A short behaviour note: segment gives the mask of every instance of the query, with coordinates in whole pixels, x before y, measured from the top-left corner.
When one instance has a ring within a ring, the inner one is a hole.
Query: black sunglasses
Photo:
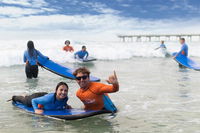
[[[84,80],[88,78],[88,76],[84,75],[86,76],[76,77],[76,80],[80,80],[83,79]]]

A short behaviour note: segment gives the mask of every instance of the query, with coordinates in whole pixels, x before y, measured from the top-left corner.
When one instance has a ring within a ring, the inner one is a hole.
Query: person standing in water
[[[86,58],[90,55],[89,54],[86,50],[86,46],[82,46],[82,50],[78,51],[74,54],[74,58],[77,59],[77,58],[82,59],[88,59]]]
[[[165,45],[163,39],[161,42],[161,44],[158,48],[154,49],[156,50],[160,48],[163,49],[167,49]]]
[[[182,46],[180,51],[174,56],[172,57],[174,58],[178,57],[177,56],[181,54],[182,55],[186,56],[187,58],[188,54],[188,46],[185,42],[185,38],[180,38],[180,40],[179,41]],[[179,67],[181,68],[185,67],[183,65],[179,64]]]
[[[115,72],[114,71],[114,75],[109,76],[107,82],[112,85],[110,85],[102,84],[104,83],[92,82],[90,80],[90,71],[84,67],[76,69],[73,74],[75,76],[76,80],[80,87],[76,93],[76,96],[83,102],[85,111],[86,110],[107,110],[112,112],[116,112],[117,110],[117,109],[112,102],[108,97],[107,93],[113,93],[119,91],[119,83]]]
[[[26,77],[30,79],[33,78],[37,78],[38,76],[38,65],[37,60],[38,56],[41,56],[43,58],[47,58],[47,59],[49,58],[45,56],[40,53],[40,51],[39,51],[34,48],[34,44],[33,41],[28,41],[27,45],[27,49],[24,53],[24,55],[23,59],[26,64],[25,69]]]
[[[68,40],[66,40],[65,43],[66,46],[63,47],[63,51],[64,50],[67,52],[74,52],[74,50],[72,46],[70,46],[70,41]]]

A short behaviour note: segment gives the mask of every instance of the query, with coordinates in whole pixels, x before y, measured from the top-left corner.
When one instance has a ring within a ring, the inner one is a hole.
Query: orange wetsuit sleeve
[[[99,88],[98,86],[99,90],[98,88],[98,94],[110,93],[115,92],[115,87],[114,89],[113,85],[99,84]]]
[[[72,46],[71,49],[72,53],[74,50]]]

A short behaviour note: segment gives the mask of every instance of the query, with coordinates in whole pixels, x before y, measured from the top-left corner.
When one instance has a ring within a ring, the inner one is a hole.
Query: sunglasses
[[[76,80],[80,80],[83,79],[84,80],[88,78],[88,76],[84,75],[86,76],[76,77]]]

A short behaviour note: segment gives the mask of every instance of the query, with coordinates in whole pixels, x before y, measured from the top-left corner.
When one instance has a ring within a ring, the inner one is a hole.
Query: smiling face
[[[76,79],[77,83],[79,84],[80,88],[84,90],[88,89],[89,85],[90,82],[89,77],[88,75],[81,72],[79,72],[78,74],[77,72]]]
[[[56,98],[59,100],[61,100],[67,97],[68,91],[68,90],[67,86],[63,85],[60,85],[57,90],[56,93]]]

